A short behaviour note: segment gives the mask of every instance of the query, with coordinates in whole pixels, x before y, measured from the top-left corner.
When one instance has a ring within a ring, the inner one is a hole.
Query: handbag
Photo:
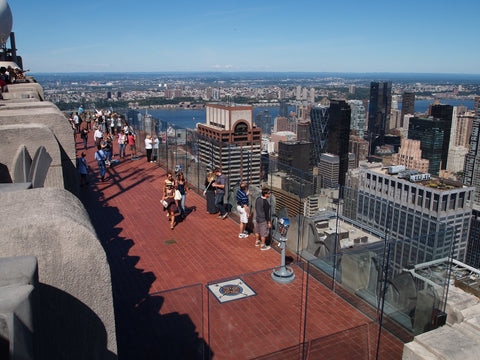
[[[181,200],[182,198],[182,196],[179,190],[178,189],[176,190],[175,191],[174,199],[177,200]]]
[[[168,206],[168,205],[167,201],[163,200],[162,205],[163,203],[164,208],[167,208]]]

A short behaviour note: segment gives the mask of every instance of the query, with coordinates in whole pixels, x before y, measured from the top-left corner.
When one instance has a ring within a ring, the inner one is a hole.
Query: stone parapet
[[[40,346],[35,352],[43,358],[54,350],[52,358],[102,359],[111,358],[116,352],[115,321],[114,316],[110,272],[105,253],[97,237],[88,215],[79,199],[66,190],[50,188],[41,188],[0,193],[0,229],[0,253],[4,256],[14,256],[33,255],[37,257],[39,281],[38,291],[40,312],[38,312],[36,332],[40,340]]]

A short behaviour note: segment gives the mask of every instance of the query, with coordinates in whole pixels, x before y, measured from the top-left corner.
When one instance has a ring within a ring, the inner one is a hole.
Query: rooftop
[[[160,204],[161,193],[165,170],[143,158],[137,161],[123,160],[108,169],[108,180],[102,183],[98,181],[97,167],[93,158],[94,152],[93,139],[89,139],[87,158],[92,169],[89,188],[81,188],[80,197],[89,213],[107,255],[111,270],[119,356],[123,359],[150,359],[168,352],[172,357],[187,358],[185,354],[199,351],[199,344],[216,359],[257,358],[306,351],[315,359],[321,351],[329,359],[344,358],[341,354],[368,353],[368,349],[376,347],[377,328],[373,321],[321,283],[310,279],[302,263],[291,264],[296,276],[292,284],[278,284],[271,279],[272,269],[280,265],[280,255],[276,250],[260,251],[254,244],[254,235],[244,239],[238,239],[238,225],[231,217],[223,221],[206,212],[205,198],[193,191],[187,193],[187,217],[172,230]],[[256,295],[222,304],[206,286],[226,279],[241,279]],[[383,330],[380,359],[401,359],[403,343]],[[340,340],[344,337],[358,338],[358,342]],[[77,137],[77,150],[82,151],[81,142]],[[304,342],[308,345],[303,351],[299,344]]]

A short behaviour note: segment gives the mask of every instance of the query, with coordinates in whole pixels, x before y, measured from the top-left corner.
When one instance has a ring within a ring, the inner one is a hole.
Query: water
[[[161,109],[159,110],[149,110],[148,112],[155,118],[166,122],[173,125],[177,128],[186,128],[195,129],[197,123],[206,123],[206,114],[205,110],[186,110],[182,109],[170,110]],[[447,99],[445,100],[440,100],[440,104],[446,104],[454,106],[465,105],[469,110],[473,109],[474,104],[474,100],[463,100]],[[273,126],[273,121],[279,114],[279,107],[254,107],[253,113],[254,119],[258,112],[268,110],[272,120],[272,124]],[[415,111],[418,112],[424,113],[428,110],[429,106],[434,101],[430,100],[415,100]],[[295,107],[290,106],[289,111],[295,111]],[[401,110],[401,102],[397,105]]]
[[[474,106],[474,100],[465,100],[449,99],[441,100],[440,98],[439,102],[442,104],[445,104],[454,106],[458,106],[462,105],[466,106],[469,110],[472,110]],[[415,112],[419,112],[424,113],[428,110],[430,103],[431,105],[434,101],[432,100],[415,100]],[[399,102],[398,107],[400,109],[402,108],[402,104],[400,103]]]
[[[161,109],[159,110],[149,110],[148,113],[157,119],[164,121],[173,125],[177,128],[186,128],[195,129],[197,123],[206,123],[206,114],[205,110],[186,110],[182,109],[168,110]],[[254,122],[255,120],[255,116],[261,111],[265,112],[267,109],[272,119],[272,125],[274,119],[278,116],[280,111],[279,107],[254,107],[253,114]],[[289,107],[289,111],[295,111],[295,107]]]

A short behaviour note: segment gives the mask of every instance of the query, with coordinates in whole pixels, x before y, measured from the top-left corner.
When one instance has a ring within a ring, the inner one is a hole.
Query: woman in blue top
[[[180,192],[181,196],[181,200],[177,201],[178,207],[180,210],[182,218],[185,218],[185,204],[186,194],[188,189],[187,187],[187,183],[184,176],[182,172],[177,173],[177,190]]]

